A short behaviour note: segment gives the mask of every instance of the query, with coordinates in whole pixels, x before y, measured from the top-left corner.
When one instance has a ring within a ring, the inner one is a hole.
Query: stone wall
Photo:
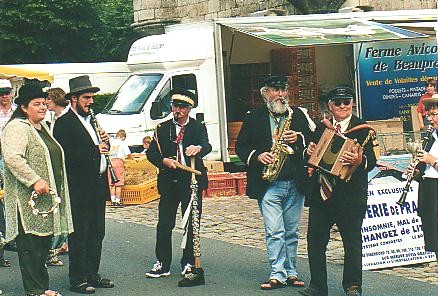
[[[289,14],[295,14],[295,8],[286,0],[133,0],[134,16],[134,20],[133,27],[144,35],[149,35],[162,33],[165,25],[193,21],[210,20],[208,19],[242,16],[248,15],[255,12],[270,9],[279,9],[284,11]],[[436,8],[436,0],[347,0],[343,6],[369,5],[373,6],[375,10],[421,9]]]
[[[418,9],[425,9],[436,8],[437,4],[436,5],[436,0],[347,0],[344,5],[345,6],[368,5],[373,6],[375,10],[397,10]]]
[[[191,21],[198,21],[207,20],[215,18],[223,18],[248,15],[253,12],[270,9],[280,9],[285,11],[289,14],[294,14],[295,12],[292,5],[286,0],[133,0],[134,16],[134,22],[133,27],[147,35],[161,33],[164,25],[175,23],[183,23]]]

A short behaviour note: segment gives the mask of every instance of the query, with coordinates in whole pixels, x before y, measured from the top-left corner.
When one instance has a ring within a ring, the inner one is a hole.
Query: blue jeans
[[[276,279],[283,282],[289,277],[298,275],[296,268],[297,254],[297,248],[299,237],[299,232],[300,218],[304,203],[304,195],[298,192],[295,181],[275,181],[271,183],[263,198],[259,202],[259,207],[264,220],[268,258],[271,268],[270,279]]]

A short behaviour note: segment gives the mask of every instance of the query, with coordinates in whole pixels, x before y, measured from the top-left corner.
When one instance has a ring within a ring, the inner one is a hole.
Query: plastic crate
[[[231,188],[216,188],[210,189],[210,188],[203,191],[202,196],[203,198],[216,197],[223,197],[236,196],[237,192],[235,187]]]
[[[121,200],[124,205],[130,205],[143,204],[157,199],[160,197],[158,193],[157,186],[157,179],[155,178],[146,182],[136,185],[126,185],[122,187],[122,193]]]
[[[236,187],[235,186],[235,180],[231,174],[232,173],[225,172],[223,173],[209,173],[208,176],[208,188],[211,189],[232,188]]]
[[[234,177],[228,172],[222,173],[208,173],[208,189],[203,191],[203,197],[214,197],[235,196],[237,193],[236,188],[235,181]]]
[[[236,182],[236,187],[237,195],[241,196],[245,196],[246,195],[247,181],[247,176],[246,172],[241,172],[237,173],[232,173],[232,175]]]

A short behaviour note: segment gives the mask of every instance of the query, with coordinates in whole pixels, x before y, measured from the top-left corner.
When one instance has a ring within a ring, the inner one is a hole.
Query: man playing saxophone
[[[299,237],[299,227],[304,198],[299,186],[305,173],[303,158],[303,152],[306,140],[311,138],[315,125],[308,115],[305,109],[298,107],[289,107],[287,78],[282,76],[270,76],[262,82],[260,91],[266,104],[251,112],[245,118],[237,140],[236,149],[239,158],[247,164],[248,176],[247,193],[249,197],[258,200],[259,207],[264,220],[268,257],[271,269],[269,280],[261,284],[260,289],[268,290],[290,286],[300,287],[304,286],[304,282],[299,279],[296,267],[297,246]],[[275,176],[274,179],[266,176]]]
[[[419,181],[418,206],[418,214],[421,218],[425,244],[425,251],[434,252],[438,257],[438,142],[437,138],[438,120],[438,95],[436,94],[429,98],[424,100],[423,103],[427,112],[427,117],[433,128],[431,145],[424,150],[419,150],[417,154],[417,161],[426,165],[423,176]],[[408,173],[414,173],[415,165],[411,164],[408,169]]]

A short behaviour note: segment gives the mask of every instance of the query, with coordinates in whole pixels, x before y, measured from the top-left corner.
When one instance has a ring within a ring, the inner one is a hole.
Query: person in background
[[[91,85],[89,76],[85,75],[69,79],[70,92],[65,95],[72,105],[67,112],[56,120],[53,131],[54,136],[65,150],[67,175],[71,199],[71,205],[75,232],[69,235],[68,239],[69,249],[69,270],[70,290],[77,293],[86,294],[94,294],[97,288],[114,288],[114,283],[110,279],[102,277],[99,272],[102,250],[102,245],[105,234],[105,202],[110,198],[107,173],[107,165],[104,154],[108,153],[108,142],[109,138],[105,131],[94,127],[90,117],[90,109],[94,101],[93,97],[100,89]]]
[[[433,127],[433,131],[431,136],[433,141],[429,151],[421,150],[418,151],[416,156],[419,161],[426,164],[426,168],[422,177],[419,181],[418,206],[417,214],[421,217],[423,234],[424,234],[425,250],[429,252],[434,252],[438,259],[438,136],[437,132],[438,128],[438,94],[434,94],[431,98],[424,99],[423,103],[428,114],[428,119]],[[415,167],[411,164],[408,168],[408,173],[412,174]]]
[[[182,213],[186,212],[191,200],[191,173],[177,168],[177,163],[190,166],[192,157],[195,157],[195,166],[202,174],[196,177],[198,184],[197,194],[199,217],[201,217],[202,207],[202,190],[207,188],[208,184],[207,173],[202,158],[212,151],[212,147],[209,142],[206,127],[199,121],[189,116],[190,111],[197,105],[196,96],[188,90],[175,87],[171,92],[171,105],[173,118],[162,123],[157,126],[154,138],[147,152],[147,159],[159,169],[158,180],[158,191],[160,195],[160,200],[158,208],[159,214],[157,228],[157,234],[155,252],[157,260],[150,271],[146,272],[146,277],[157,278],[170,275],[170,269],[172,257],[172,231],[175,226],[177,208],[181,205]],[[180,274],[186,277],[177,284],[181,287],[195,286],[206,284],[202,268],[195,268],[193,230],[192,223],[188,223],[187,233],[187,242],[183,251],[183,255],[180,261],[182,273]]]
[[[264,222],[265,228],[265,235],[270,271],[269,280],[260,285],[261,290],[269,290],[287,287],[304,287],[304,282],[298,278],[297,263],[297,254],[300,220],[304,202],[304,195],[300,185],[305,176],[303,153],[306,144],[304,139],[311,139],[315,125],[308,115],[305,109],[298,107],[289,107],[288,86],[287,76],[272,76],[267,78],[262,82],[260,91],[266,103],[247,115],[238,136],[236,146],[237,155],[248,165],[248,178],[247,193],[250,198],[257,199]],[[275,180],[267,181],[262,178],[264,168],[275,161],[275,156],[271,151],[272,146],[281,135],[281,144],[286,149],[293,150],[293,154],[286,155],[284,165],[276,170],[280,173]],[[284,124],[290,117],[290,126],[283,129]],[[285,130],[283,135],[279,134],[281,130]]]
[[[347,296],[360,296],[362,292],[362,243],[361,228],[367,205],[367,192],[368,184],[367,173],[373,169],[376,163],[376,158],[373,141],[376,137],[373,129],[364,121],[352,114],[353,107],[354,93],[350,87],[344,86],[337,86],[331,90],[325,98],[329,110],[333,115],[332,121],[325,119],[317,125],[314,139],[320,139],[326,129],[333,129],[341,136],[357,140],[362,149],[358,148],[350,151],[344,151],[340,159],[343,165],[354,166],[356,169],[348,182],[342,180],[327,173],[316,171],[312,172],[319,182],[312,187],[316,189],[310,194],[306,195],[306,205],[310,207],[309,212],[307,240],[308,255],[311,277],[309,287],[298,291],[304,296],[328,296],[326,257],[327,246],[329,241],[331,228],[336,224],[342,237],[344,249],[344,264],[342,286]],[[307,149],[307,156],[311,156],[315,152],[316,144],[311,142]]]
[[[26,296],[33,296],[37,295],[50,296],[60,295],[59,293],[49,289],[49,276],[45,265],[51,241],[53,236],[67,235],[73,232],[73,224],[71,215],[68,188],[63,149],[50,133],[44,120],[47,109],[46,104],[47,93],[36,83],[29,83],[20,88],[19,95],[16,100],[17,108],[4,128],[1,141],[3,158],[5,163],[5,204],[7,225],[6,240],[16,239],[20,268]],[[29,203],[33,191],[39,196],[38,201],[33,205]],[[48,211],[47,216],[42,215],[39,211]],[[54,195],[60,196],[60,201]]]
[[[65,99],[65,91],[60,88],[52,88],[47,91],[48,95],[46,101],[48,110],[54,112],[54,116],[50,123],[50,130],[53,135],[53,129],[56,119],[62,116],[68,111],[69,107],[69,101]],[[60,253],[63,249],[60,248],[68,248],[66,242],[67,236],[60,237],[53,237],[52,244],[46,264],[49,266],[63,266],[64,264],[59,257]]]
[[[145,136],[142,140],[144,150],[140,153],[142,154],[146,154],[146,153],[149,148],[150,144],[152,140],[153,139],[149,136]]]
[[[427,119],[427,111],[424,106],[423,101],[432,97],[436,92],[436,80],[434,79],[428,79],[425,84],[425,87],[426,93],[420,97],[417,108],[417,113],[419,124],[420,129],[422,130],[426,128],[429,123]]]
[[[65,99],[65,94],[66,94],[64,90],[60,88],[52,88],[47,91],[48,92],[47,103],[48,110],[54,112],[54,116],[51,122],[50,123],[50,129],[53,135],[53,129],[55,122],[58,118],[62,116],[68,111],[70,107],[70,103],[69,101]]]
[[[124,161],[125,157],[132,159],[132,155],[130,150],[128,146],[125,141],[126,137],[126,132],[122,129],[116,133],[116,138],[111,141],[111,148],[109,152],[109,156],[116,176],[119,181],[113,184],[112,184],[110,176],[108,176],[110,189],[111,198],[111,202],[113,206],[123,206],[121,199],[122,191],[122,187],[124,184],[124,178],[125,174]]]
[[[16,107],[12,102],[12,85],[10,81],[6,79],[0,79],[0,135],[1,135],[5,125],[10,119]],[[6,230],[6,226],[4,210],[4,206],[3,199],[0,199],[0,236],[4,235]],[[0,267],[11,267],[11,261],[4,259],[4,245],[0,245]],[[1,179],[0,189],[3,189],[3,160],[0,154],[0,181]]]

